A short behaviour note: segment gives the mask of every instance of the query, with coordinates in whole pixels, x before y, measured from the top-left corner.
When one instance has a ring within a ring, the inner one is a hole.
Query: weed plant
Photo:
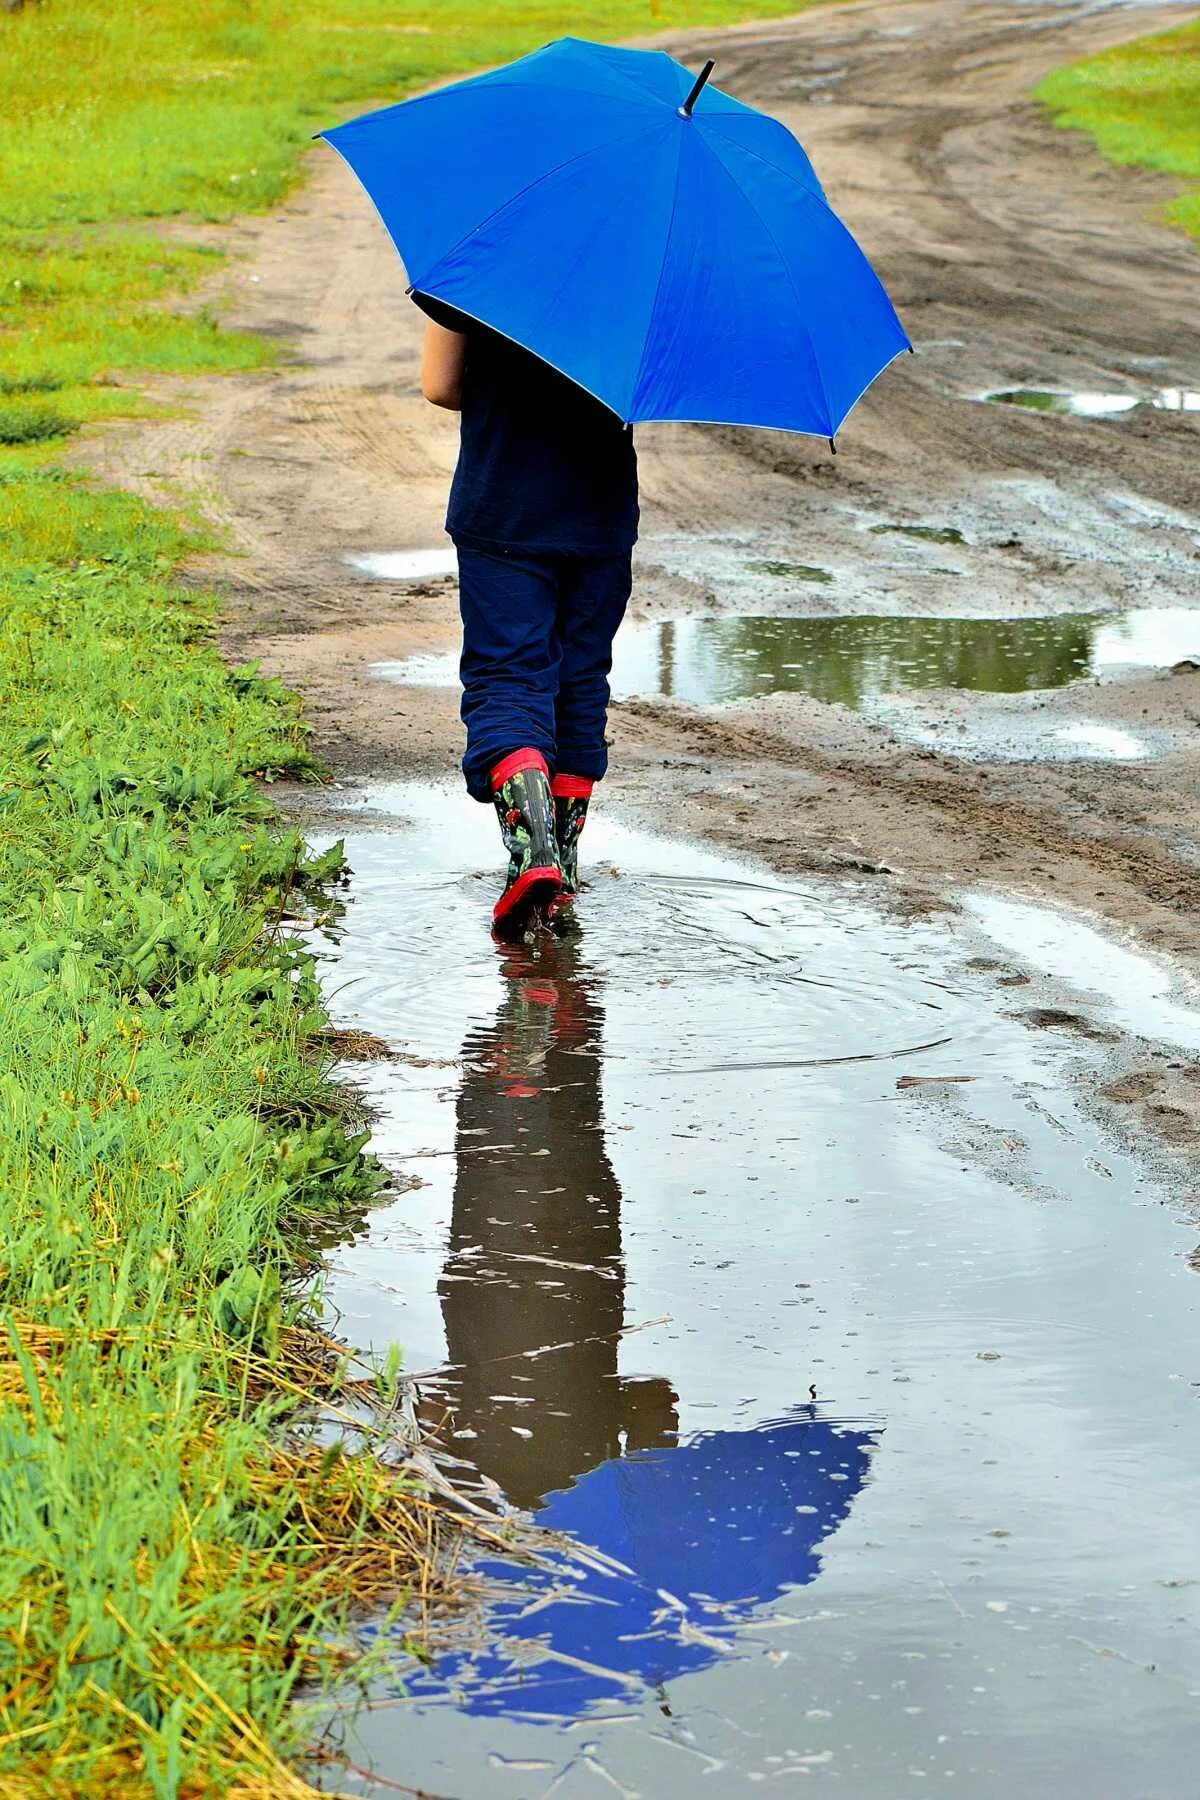
[[[1166,217],[1200,239],[1200,21],[1167,32],[1138,39],[1053,72],[1035,92],[1059,125],[1088,131],[1103,154],[1118,164],[1150,167],[1181,179],[1185,189],[1163,209]]]

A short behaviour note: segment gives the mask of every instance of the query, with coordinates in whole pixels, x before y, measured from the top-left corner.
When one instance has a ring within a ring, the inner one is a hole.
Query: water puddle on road
[[[1070,984],[1078,991],[1103,996],[1109,1017],[1126,1031],[1200,1054],[1200,1008],[1178,1003],[1169,974],[1140,952],[1113,942],[1096,928],[1071,915],[1009,896],[982,894],[964,896],[965,910],[997,944],[1032,968]]]
[[[955,527],[920,524],[880,523],[869,528],[872,535],[901,535],[915,540],[959,547],[967,545],[967,540],[961,530]]]
[[[745,566],[748,571],[791,584],[798,581],[806,584],[831,585],[834,580],[832,572],[820,566],[803,564],[780,559],[748,560]]]
[[[375,579],[398,581],[417,581],[457,576],[457,555],[452,546],[425,549],[388,552],[366,552],[346,555],[343,559],[349,566]]]
[[[1171,412],[1200,412],[1200,392],[1168,386],[1150,393],[1111,392],[1021,388],[990,392],[979,397],[988,402],[1014,406],[1049,414],[1093,418],[1126,417],[1142,407]]]
[[[1090,717],[1064,724],[997,705],[975,709],[950,706],[933,717],[924,716],[925,710],[912,696],[900,696],[890,702],[881,697],[873,716],[900,738],[958,760],[992,763],[1135,763],[1170,756],[1178,746],[1178,736],[1160,726],[1133,731]]]
[[[1200,654],[1200,608],[1163,607],[1116,615],[1037,616],[1023,619],[856,616],[852,617],[702,616],[626,625],[616,639],[612,684],[617,699],[665,696],[707,706],[776,692],[795,692],[860,709],[877,696],[915,689],[953,688],[1002,694],[1053,688],[1123,667],[1167,667],[1184,656]],[[456,679],[456,658],[442,654],[374,665],[375,674],[409,685],[452,685]]]
[[[1077,721],[1065,726],[1052,728],[1049,743],[1045,745],[1042,754],[1050,759],[1116,761],[1141,761],[1152,755],[1152,749],[1146,739],[1122,727],[1116,727],[1095,721]],[[1022,754],[1028,756],[1032,748],[1028,740],[1033,734],[1027,732]]]
[[[492,817],[456,794],[408,785],[374,792],[345,821],[350,895],[321,950],[338,1022],[389,1040],[396,1057],[351,1068],[377,1112],[377,1151],[417,1185],[379,1206],[365,1235],[332,1254],[328,1286],[347,1338],[379,1348],[398,1340],[453,1448],[521,1507],[602,1553],[575,1575],[499,1567],[485,1634],[393,1685],[382,1681],[338,1726],[351,1769],[325,1775],[340,1791],[382,1795],[396,1782],[464,1800],[553,1795],[728,1795],[824,1775],[861,1800],[926,1791],[997,1800],[1022,1786],[1107,1799],[1188,1790],[1200,1680],[1200,1561],[1194,1517],[1200,1290],[1163,1197],[1075,1104],[1076,1081],[1105,1048],[1103,954],[1069,973],[1071,1007],[1100,1021],[1095,1037],[1033,1028],[1038,1002],[1066,1003],[987,937],[1025,939],[1012,916],[889,922],[852,886],[797,881],[596,817],[587,829],[588,875],[577,939],[498,949],[486,928],[496,884]],[[1043,922],[1032,965],[1053,959]]]

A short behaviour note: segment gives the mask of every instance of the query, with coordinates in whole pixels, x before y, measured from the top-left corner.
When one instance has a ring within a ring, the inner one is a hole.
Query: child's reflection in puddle
[[[457,1167],[449,1250],[439,1289],[451,1368],[449,1442],[520,1507],[535,1508],[546,1495],[620,1452],[672,1443],[677,1426],[676,1394],[664,1378],[625,1378],[618,1373],[618,1349],[625,1318],[619,1187],[605,1149],[601,1087],[603,1009],[597,983],[582,960],[578,940],[545,940],[502,947],[504,994],[492,1027],[468,1032],[457,1112]]]

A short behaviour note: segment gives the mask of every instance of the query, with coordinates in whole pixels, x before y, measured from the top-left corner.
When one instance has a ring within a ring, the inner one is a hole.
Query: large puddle
[[[375,579],[394,581],[416,582],[457,576],[457,556],[451,545],[432,548],[391,552],[366,552],[346,555],[343,560],[351,567]]]
[[[660,696],[708,705],[777,692],[797,692],[860,709],[881,695],[916,689],[950,688],[999,693],[1055,688],[1122,668],[1166,667],[1187,656],[1200,656],[1200,608],[1164,607],[1138,610],[1124,615],[1074,615],[1003,619],[924,617],[802,617],[739,615],[691,617],[625,625],[615,642],[612,687],[617,698]],[[374,665],[380,677],[411,685],[452,685],[457,679],[456,657],[445,653]]]
[[[378,1111],[377,1148],[418,1186],[391,1199],[332,1261],[329,1287],[348,1338],[379,1347],[399,1340],[452,1447],[520,1506],[604,1554],[576,1577],[500,1569],[486,1637],[446,1654],[404,1687],[381,1684],[343,1729],[352,1770],[328,1778],[343,1791],[388,1794],[390,1781],[453,1797],[740,1794],[765,1783],[828,1779],[859,1800],[929,1791],[996,1800],[1024,1787],[1110,1799],[1191,1791],[1200,1674],[1200,1552],[1194,1523],[1200,1290],[1184,1259],[1195,1238],[1072,1098],[1087,1059],[1101,1056],[1109,1008],[1137,1007],[1138,971],[1029,908],[902,925],[881,920],[852,887],[809,884],[595,819],[578,940],[498,949],[486,930],[495,884],[492,818],[454,793],[405,786],[371,795],[372,812],[346,818],[352,884],[327,971],[338,1019],[388,1039],[398,1056],[352,1069]],[[1158,1008],[1143,1029],[1200,1042],[1200,1019],[1143,963]]]
[[[981,397],[988,401],[1051,414],[1091,418],[1113,418],[1129,416],[1144,407],[1169,412],[1200,412],[1200,392],[1176,387],[1167,387],[1148,392],[1100,391],[1022,388],[992,391]]]

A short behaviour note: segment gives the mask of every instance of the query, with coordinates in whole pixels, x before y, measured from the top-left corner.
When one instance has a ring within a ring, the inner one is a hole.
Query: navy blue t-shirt
[[[428,295],[413,294],[417,305],[436,322],[468,337],[462,397],[460,453],[450,493],[446,529],[454,540],[470,547],[609,555],[626,551],[636,539],[638,519],[637,465],[631,430],[598,399],[519,345]]]

